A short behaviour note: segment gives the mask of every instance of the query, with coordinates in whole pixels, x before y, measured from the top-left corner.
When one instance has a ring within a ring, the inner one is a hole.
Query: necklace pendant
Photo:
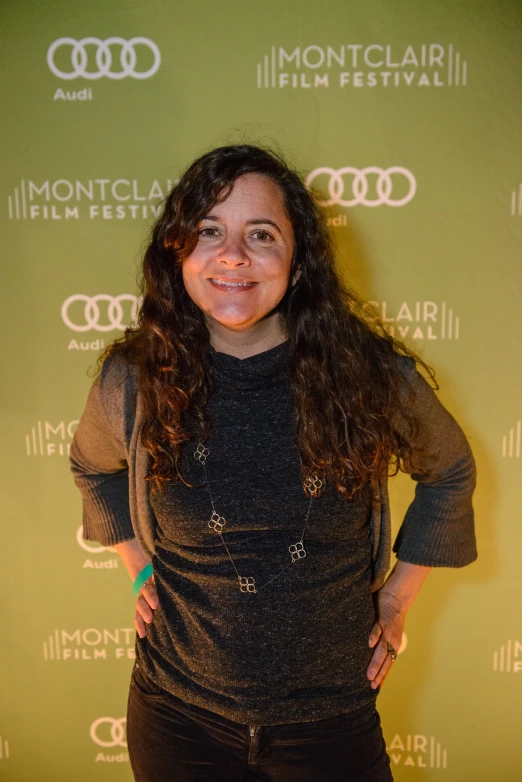
[[[302,558],[306,557],[306,552],[304,548],[303,542],[302,540],[294,544],[290,545],[288,550],[289,550],[291,557],[291,561],[295,562]]]
[[[316,497],[320,495],[325,485],[325,481],[321,480],[316,473],[305,478],[303,482],[305,489],[309,496]]]
[[[256,593],[255,580],[253,577],[243,577],[238,575],[239,584],[241,592],[249,592]]]
[[[209,528],[214,529],[214,531],[220,534],[222,530],[226,523],[226,519],[218,514],[214,509],[211,516],[211,517],[208,523]]]
[[[205,465],[206,460],[210,452],[211,451],[202,444],[200,442],[197,446],[195,453],[194,451],[194,456],[201,464]]]

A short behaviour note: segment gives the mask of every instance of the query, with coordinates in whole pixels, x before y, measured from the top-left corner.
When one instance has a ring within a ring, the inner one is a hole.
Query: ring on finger
[[[390,655],[392,661],[396,661],[395,660],[397,656],[397,652],[392,645],[388,642],[387,643],[387,650]]]
[[[150,579],[153,577],[151,577],[144,582],[140,590],[140,594],[142,593],[146,586],[153,585],[154,585],[154,582]]]

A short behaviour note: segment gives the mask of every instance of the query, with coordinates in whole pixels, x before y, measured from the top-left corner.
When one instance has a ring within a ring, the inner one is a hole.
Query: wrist
[[[413,601],[402,594],[399,594],[394,590],[392,585],[388,585],[388,589],[385,583],[379,590],[379,599],[382,605],[383,601],[390,605],[396,613],[404,617],[405,617]]]
[[[134,581],[137,576],[144,567],[150,562],[150,558],[141,547],[136,539],[136,538],[114,545],[114,548],[122,560],[132,581]]]
[[[401,614],[405,615],[415,600],[420,589],[425,579],[432,568],[401,561],[397,561],[392,571],[380,591],[382,596],[390,599],[395,605],[397,609]]]
[[[132,589],[137,597],[141,589],[148,580],[153,576],[153,572],[152,563],[148,562],[140,571],[137,575],[133,582]]]

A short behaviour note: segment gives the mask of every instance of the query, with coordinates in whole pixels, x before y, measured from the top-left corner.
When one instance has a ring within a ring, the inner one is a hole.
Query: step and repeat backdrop
[[[236,3],[202,0],[85,2],[4,0],[1,60],[3,121],[1,217],[3,289],[2,471],[4,482],[1,559],[5,619],[0,654],[0,778],[6,782],[132,780],[126,745],[126,702],[134,651],[134,600],[128,575],[115,552],[82,538],[80,497],[69,473],[68,450],[92,380],[88,373],[102,349],[132,321],[138,305],[136,279],[143,249],[164,197],[190,161],[213,146],[244,141],[268,145],[282,153],[320,195],[336,243],[341,274],[371,305],[390,331],[418,350],[436,371],[442,401],[462,425],[475,453],[479,477],[475,498],[479,559],[468,568],[433,570],[409,615],[401,652],[377,700],[396,781],[513,782],[522,779],[522,623],[521,619],[522,381],[520,346],[522,319],[521,6],[516,0],[418,3],[414,0],[295,0]],[[402,474],[390,481],[395,533],[413,496],[414,481]]]

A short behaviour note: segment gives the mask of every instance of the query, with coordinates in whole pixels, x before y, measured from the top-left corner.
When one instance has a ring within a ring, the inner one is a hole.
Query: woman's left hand
[[[406,610],[399,599],[394,595],[381,589],[377,593],[377,620],[372,629],[369,639],[369,645],[374,651],[366,674],[371,683],[371,687],[375,689],[383,682],[389,672],[393,662],[388,650],[388,643],[398,652],[402,639],[406,615]]]

